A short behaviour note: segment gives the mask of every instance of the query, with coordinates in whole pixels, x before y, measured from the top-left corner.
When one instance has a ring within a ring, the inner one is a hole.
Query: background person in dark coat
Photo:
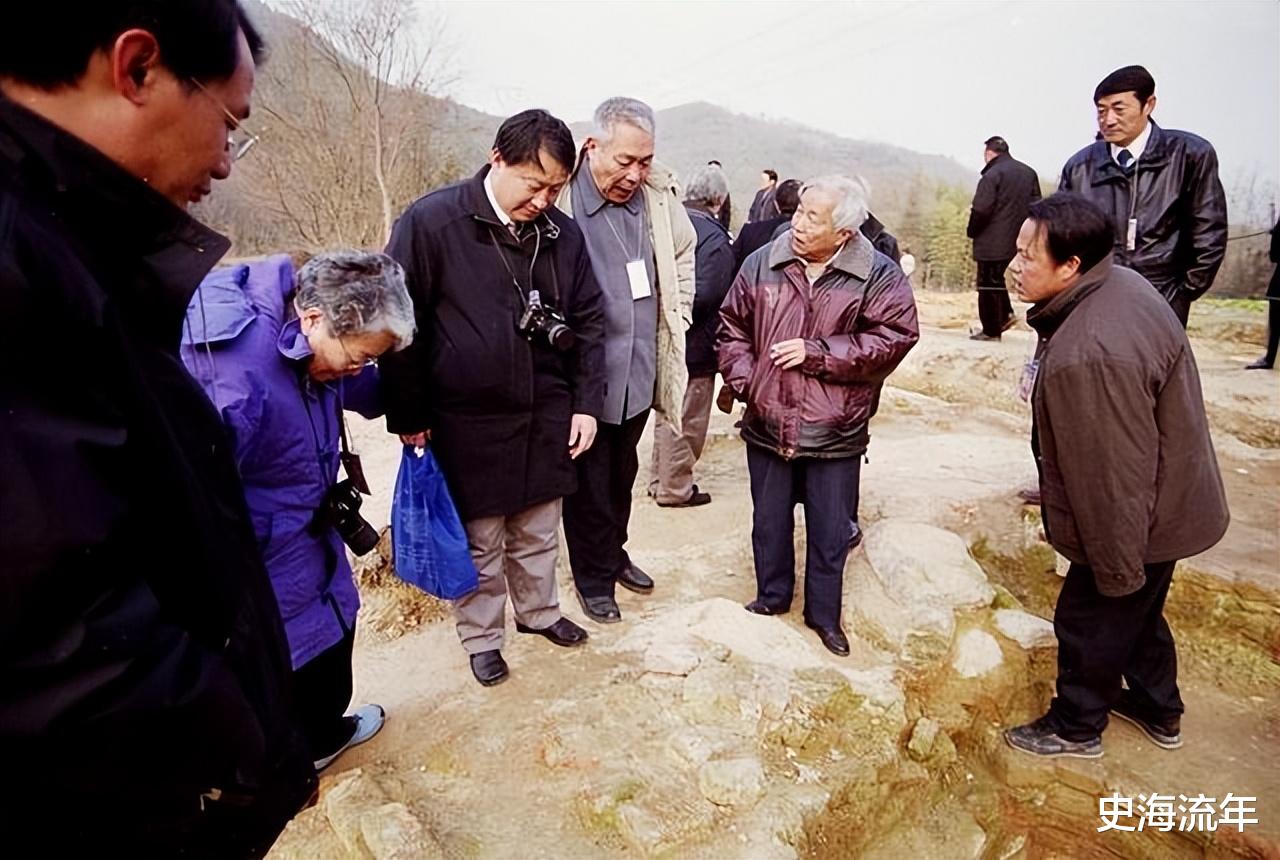
[[[747,223],[769,219],[777,216],[779,209],[775,199],[775,193],[778,180],[776,171],[769,169],[763,169],[761,176],[761,185],[757,192],[749,209]]]
[[[1246,369],[1273,369],[1277,354],[1277,348],[1280,344],[1280,265],[1277,265],[1274,269],[1266,293],[1268,308],[1268,328],[1266,352],[1263,357],[1246,366]],[[1280,264],[1280,222],[1276,223],[1271,232],[1269,259],[1274,264]]]
[[[1156,103],[1154,79],[1142,66],[1126,66],[1106,76],[1093,92],[1102,139],[1077,152],[1063,167],[1059,190],[1080,192],[1113,220],[1115,262],[1136,270],[1167,299],[1185,328],[1191,303],[1210,288],[1224,258],[1227,244],[1227,204],[1219,178],[1216,153],[1211,143],[1189,132],[1163,129],[1151,119]]]
[[[1057,694],[1043,718],[1005,732],[1007,741],[1016,748],[1040,756],[1100,757],[1109,711],[1135,724],[1156,744],[1169,750],[1181,745],[1179,718],[1184,709],[1177,685],[1175,645],[1162,611],[1176,561],[1213,547],[1225,533],[1229,517],[1192,349],[1175,315],[1139,274],[1113,263],[1111,223],[1100,209],[1079,195],[1059,193],[1033,205],[1017,240],[1018,253],[1010,268],[1018,298],[1034,303],[1027,320],[1039,335],[1037,376],[1032,397],[1033,447],[1042,489],[1044,530],[1051,545],[1071,562],[1055,611],[1054,625],[1059,644]]]
[[[489,164],[471,179],[427,194],[409,207],[394,227],[387,252],[404,266],[417,317],[418,336],[409,348],[382,359],[388,429],[408,444],[433,446],[466,529],[480,578],[479,590],[455,602],[458,632],[477,680],[484,685],[498,684],[509,675],[503,655],[506,597],[510,590],[519,632],[542,635],[559,646],[585,643],[588,633],[561,614],[555,577],[562,498],[577,489],[573,460],[592,446],[603,401],[603,309],[579,227],[553,205],[574,166],[575,148],[568,127],[545,111],[529,110],[507,119],[498,130]],[[573,334],[557,333],[558,320],[526,325],[536,292],[542,306],[556,310]]]
[[[778,183],[774,198],[779,213],[770,218],[745,224],[733,244],[736,270],[748,256],[756,250],[768,244],[780,233],[789,228],[791,218],[798,206],[801,183],[793,178]]]
[[[975,193],[966,233],[973,241],[973,256],[977,264],[978,309],[982,330],[970,338],[977,340],[1000,340],[1002,332],[1014,325],[1015,320],[1005,281],[1005,271],[1015,254],[1016,238],[1031,203],[1041,198],[1039,181],[1034,169],[1010,156],[1008,143],[1002,137],[994,136],[986,140],[984,146],[985,165]]]
[[[709,166],[695,174],[690,181],[684,202],[697,236],[695,251],[695,295],[692,325],[686,335],[686,361],[689,377],[679,433],[660,413],[655,419],[653,453],[649,493],[662,507],[686,507],[708,504],[712,497],[693,482],[693,468],[703,452],[717,368],[715,340],[720,308],[736,270],[727,232],[716,217],[716,212],[728,193],[728,182],[719,167]]]
[[[86,856],[119,850],[141,857],[259,857],[316,789],[310,751],[295,730],[289,696],[290,653],[250,522],[227,431],[178,356],[184,309],[200,281],[230,244],[183,211],[227,175],[248,137],[238,121],[248,115],[260,39],[236,3],[162,0],[84,4],[52,0],[8,7],[0,38],[0,318],[6,322],[6,350],[28,359],[0,379],[0,690],[0,738],[7,772],[0,791],[5,849],[15,856]]]
[[[726,191],[723,202],[720,206],[715,217],[717,221],[724,229],[728,233],[731,229],[731,195]],[[720,162],[716,160],[712,160],[708,162],[708,166],[713,166],[724,170]]]

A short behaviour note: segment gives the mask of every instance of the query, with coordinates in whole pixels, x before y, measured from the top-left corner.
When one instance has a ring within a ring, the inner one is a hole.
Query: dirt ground
[[[474,683],[448,617],[401,624],[396,639],[362,628],[355,655],[356,700],[380,702],[388,711],[388,724],[375,740],[344,755],[324,776],[322,791],[356,767],[389,775],[419,800],[414,805],[449,857],[617,857],[637,855],[593,840],[589,827],[564,824],[563,806],[581,795],[587,764],[547,771],[547,742],[557,724],[583,718],[593,691],[622,682],[611,670],[610,651],[634,624],[705,598],[722,597],[742,604],[754,596],[749,534],[751,509],[743,449],[728,417],[717,412],[696,480],[714,502],[695,509],[660,509],[645,495],[650,436],[643,441],[629,548],[635,561],[654,576],[658,589],[648,598],[618,591],[624,623],[604,626],[585,621],[562,568],[559,587],[564,613],[590,630],[592,641],[585,649],[559,650],[540,638],[516,635],[510,622],[504,653],[513,671],[509,682],[489,690]],[[935,523],[1014,557],[1025,542],[1027,521],[1013,494],[1035,476],[1029,449],[1029,414],[1012,392],[1020,369],[1034,345],[1024,324],[995,344],[967,340],[974,313],[972,295],[920,294],[923,339],[887,387],[862,476],[862,521],[893,516]],[[1219,603],[1245,593],[1269,631],[1280,611],[1280,376],[1241,368],[1260,351],[1266,316],[1234,306],[1199,303],[1193,311],[1191,332],[1232,515],[1231,529],[1220,545],[1182,565],[1215,582],[1208,593]],[[1257,856],[1280,857],[1280,650],[1280,643],[1230,640],[1252,671],[1246,674],[1212,648],[1190,648],[1183,662],[1185,748],[1173,753],[1159,752],[1126,724],[1107,730],[1107,758],[1130,771],[1144,792],[1254,795],[1258,798]],[[352,418],[353,436],[374,493],[364,512],[375,527],[385,525],[401,448],[380,424]],[[276,857],[345,856],[314,810],[292,824],[276,849]],[[619,722],[618,744],[599,747],[594,766],[632,767],[628,732],[646,732],[624,713],[599,715]],[[1006,585],[1048,595],[1032,611],[1046,612],[1057,585],[1052,571],[1005,572]],[[1189,620],[1186,637],[1212,637],[1215,627]],[[1140,856],[1117,840],[1105,848],[1116,856]],[[806,636],[798,612],[786,620]]]

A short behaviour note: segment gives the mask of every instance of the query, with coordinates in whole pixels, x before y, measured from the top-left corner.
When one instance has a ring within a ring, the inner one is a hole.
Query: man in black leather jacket
[[[1209,289],[1226,253],[1227,213],[1225,194],[1219,179],[1216,153],[1211,143],[1189,132],[1161,128],[1150,117],[1156,105],[1155,81],[1142,66],[1127,66],[1107,75],[1094,91],[1101,140],[1077,152],[1063,167],[1059,190],[1080,192],[1112,218],[1116,230],[1114,251],[1116,263],[1136,270],[1163,294],[1185,327],[1191,303]]]

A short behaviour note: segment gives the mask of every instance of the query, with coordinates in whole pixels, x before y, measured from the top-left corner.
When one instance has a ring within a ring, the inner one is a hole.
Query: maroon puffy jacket
[[[919,339],[918,320],[910,283],[896,264],[877,251],[863,235],[855,233],[812,286],[805,275],[804,262],[792,251],[790,231],[746,258],[721,308],[722,324],[717,337],[718,365],[726,383],[747,405],[742,434],[747,441],[769,447],[783,457],[852,457],[865,451],[868,421],[877,409],[881,385]],[[786,370],[776,367],[767,355],[771,345],[797,337],[806,341],[806,358],[800,366]]]

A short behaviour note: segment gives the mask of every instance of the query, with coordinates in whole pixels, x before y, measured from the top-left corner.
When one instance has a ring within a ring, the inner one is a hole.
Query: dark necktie
[[[1127,149],[1122,149],[1117,155],[1117,161],[1120,166],[1126,175],[1131,174],[1133,170],[1135,159],[1131,152]]]

